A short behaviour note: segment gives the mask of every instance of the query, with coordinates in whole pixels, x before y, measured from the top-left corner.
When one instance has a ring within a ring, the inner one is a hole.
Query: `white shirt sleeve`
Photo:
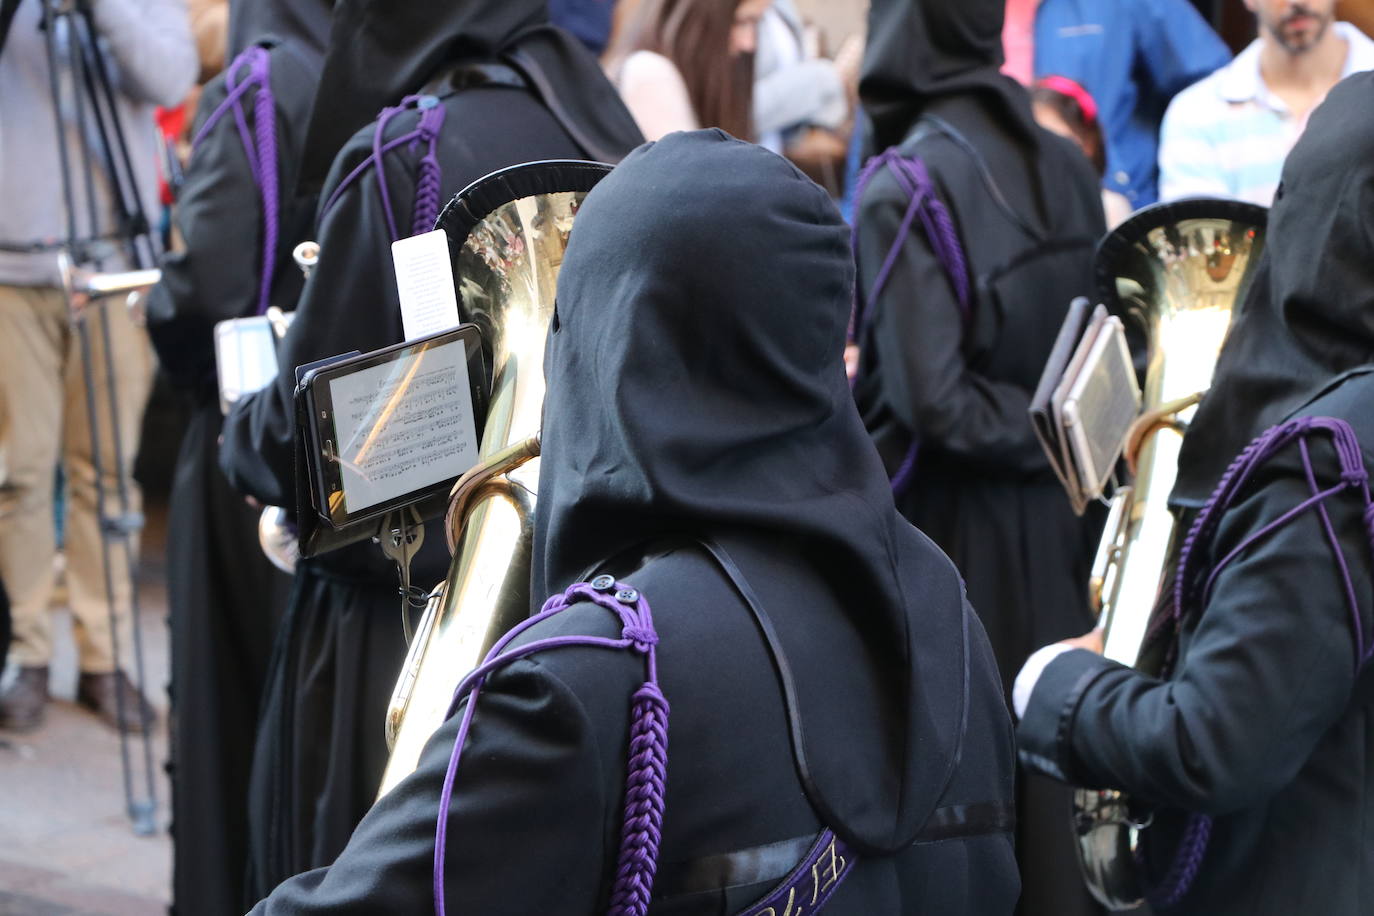
[[[638,124],[647,141],[655,141],[672,132],[695,130],[700,126],[692,106],[684,80],[674,64],[665,56],[649,51],[637,51],[628,56],[621,65],[616,82],[623,100]]]
[[[1015,714],[1018,719],[1023,717],[1036,684],[1047,666],[1060,655],[1074,648],[1058,642],[1043,647],[1032,654],[1024,664],[1014,681],[1012,699]]]

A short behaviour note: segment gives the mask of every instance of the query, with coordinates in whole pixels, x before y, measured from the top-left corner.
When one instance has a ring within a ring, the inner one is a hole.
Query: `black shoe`
[[[151,707],[133,686],[122,671],[95,674],[83,672],[79,678],[77,692],[78,703],[96,713],[101,720],[111,727],[129,733],[141,733],[154,723],[154,713]]]
[[[0,727],[18,731],[30,731],[42,724],[48,699],[48,667],[44,666],[20,667],[17,679],[0,698]]]

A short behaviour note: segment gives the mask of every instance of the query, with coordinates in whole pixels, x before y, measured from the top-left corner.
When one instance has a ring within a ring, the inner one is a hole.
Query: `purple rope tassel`
[[[457,770],[479,696],[489,674],[519,658],[560,647],[575,646],[635,651],[645,657],[646,680],[633,697],[622,836],[608,916],[646,916],[657,865],[666,793],[667,747],[669,706],[658,685],[655,648],[658,640],[648,603],[634,588],[603,574],[589,583],[578,583],[547,600],[540,612],[509,631],[493,646],[481,665],[464,677],[455,690],[449,717],[465,696],[467,703],[444,779],[436,828],[433,886],[436,916],[446,915],[444,878],[448,817]],[[586,600],[616,614],[622,621],[621,638],[566,636],[541,639],[507,652],[505,647],[530,627]]]
[[[417,128],[418,142],[427,143],[427,151],[419,165],[413,209],[411,234],[416,235],[433,230],[439,213],[442,175],[441,167],[437,157],[437,143],[445,118],[445,109],[434,96],[425,96],[419,103],[422,113]]]
[[[435,96],[410,95],[404,98],[400,105],[383,109],[378,116],[373,136],[373,153],[361,162],[333,189],[321,210],[321,218],[331,210],[347,188],[354,184],[369,169],[376,169],[378,192],[391,241],[402,239],[393,210],[389,185],[383,165],[385,155],[397,147],[408,144],[413,147],[421,143],[427,143],[427,154],[420,160],[410,234],[432,230],[438,215],[442,173],[437,156],[437,140],[445,120],[445,108]],[[389,141],[384,140],[387,125],[394,117],[411,108],[417,108],[422,112],[416,128]]]
[[[630,740],[630,754],[621,842],[616,878],[612,889],[609,913],[613,915],[640,916],[647,913],[656,870],[664,812],[666,779],[668,706],[657,684],[649,681],[636,692],[632,708],[633,723]]]
[[[1191,527],[1183,543],[1173,587],[1172,613],[1163,619],[1171,621],[1177,633],[1182,627],[1187,609],[1204,607],[1219,574],[1254,543],[1287,525],[1309,509],[1316,509],[1325,535],[1335,555],[1346,593],[1356,648],[1355,669],[1357,673],[1374,656],[1374,641],[1367,647],[1352,575],[1325,507],[1325,500],[1346,489],[1355,489],[1364,502],[1363,520],[1371,549],[1374,553],[1374,504],[1371,500],[1368,474],[1357,437],[1346,421],[1329,417],[1299,417],[1269,429],[1247,446],[1227,469]],[[1232,506],[1245,484],[1262,465],[1295,440],[1298,444],[1311,496],[1252,534],[1213,565],[1199,588],[1201,544],[1214,537],[1224,513]],[[1164,880],[1147,894],[1152,904],[1164,910],[1175,905],[1184,897],[1198,874],[1211,837],[1212,818],[1195,813],[1189,817],[1184,836]],[[1340,482],[1324,490],[1319,488],[1311,461],[1308,438],[1319,431],[1329,434],[1340,465]]]
[[[230,65],[226,73],[227,96],[206,119],[192,141],[193,151],[216,124],[228,113],[232,112],[254,181],[260,191],[263,222],[263,248],[257,308],[257,314],[264,314],[269,306],[279,234],[279,183],[275,103],[270,84],[270,54],[266,48],[254,46],[242,52]],[[250,134],[242,105],[244,96],[254,85],[258,88],[254,101],[254,130]],[[247,73],[240,82],[240,72],[246,68]]]
[[[903,248],[916,218],[920,217],[924,233],[955,294],[965,333],[972,321],[972,304],[967,260],[949,211],[938,197],[924,162],[918,157],[903,157],[897,147],[891,147],[867,161],[857,178],[855,200],[861,201],[864,192],[880,170],[888,168],[908,196],[909,202],[897,232],[875,279],[863,302],[859,300],[857,279],[848,333],[850,342],[857,342],[866,316],[884,288]],[[914,476],[919,450],[919,442],[913,429],[911,444],[891,479],[891,489],[895,495],[904,492]],[[851,245],[857,264],[858,254],[858,218],[851,228]]]

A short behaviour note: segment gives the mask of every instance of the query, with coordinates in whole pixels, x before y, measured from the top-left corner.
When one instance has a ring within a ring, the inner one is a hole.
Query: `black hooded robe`
[[[1361,660],[1345,589],[1317,513],[1309,511],[1249,549],[1218,577],[1204,609],[1187,619],[1177,641],[1177,669],[1162,681],[1078,649],[1052,660],[1036,684],[1017,736],[1024,761],[1075,785],[1122,788],[1155,813],[1145,837],[1144,878],[1152,885],[1166,885],[1192,814],[1212,816],[1211,835],[1192,886],[1174,906],[1155,905],[1155,912],[1191,916],[1317,913],[1374,912],[1374,670]],[[1310,496],[1299,449],[1292,443],[1261,469],[1226,515],[1208,553],[1212,563]],[[1372,537],[1361,500],[1347,490],[1326,501],[1330,520],[1352,573],[1366,649],[1374,625]],[[1374,469],[1374,369],[1348,375],[1297,414],[1345,419],[1360,439],[1364,467]],[[1311,448],[1318,486],[1329,487],[1340,478],[1335,455],[1323,436],[1312,437]]]
[[[1374,907],[1374,674],[1360,655],[1347,594],[1319,517],[1310,510],[1243,552],[1219,575],[1202,607],[1191,607],[1180,630],[1165,629],[1165,646],[1177,658],[1164,678],[1151,677],[1084,651],[1069,651],[1051,662],[1037,681],[1018,733],[1023,762],[1075,785],[1119,787],[1155,809],[1155,826],[1145,832],[1146,880],[1163,884],[1190,814],[1213,815],[1212,835],[1192,886],[1169,914],[1366,913]],[[1213,383],[1184,439],[1173,503],[1191,518],[1216,487],[1231,460],[1257,436],[1289,415],[1339,417],[1350,424],[1359,440],[1366,470],[1374,466],[1374,229],[1374,122],[1367,117],[1374,94],[1374,73],[1353,76],[1332,89],[1285,163],[1280,189],[1269,215],[1266,248],[1244,304],[1221,353]],[[1207,548],[1208,567],[1311,495],[1300,453],[1292,444],[1265,463],[1224,515]],[[1372,519],[1349,489],[1325,501],[1330,521],[1351,572],[1363,644],[1374,630]],[[1313,474],[1322,488],[1334,483],[1340,470],[1330,446],[1318,435],[1311,444]]]
[[[387,757],[384,714],[405,653],[397,569],[376,544],[362,543],[299,563],[288,613],[276,643],[254,765],[250,803],[251,893],[259,897],[290,875],[333,861],[376,796]],[[364,125],[382,103],[394,103],[451,64],[488,61],[513,49],[551,89],[562,119],[532,90],[501,83],[458,88],[449,80],[437,92],[446,114],[436,153],[442,172],[440,202],[491,171],[530,160],[622,155],[642,139],[595,62],[572,38],[543,25],[542,3],[454,3],[438,21],[428,4],[398,5],[343,3],[335,14],[334,37],[307,143],[328,145],[342,128],[353,134],[334,160],[320,200],[373,151],[374,128]],[[282,370],[276,383],[235,405],[225,423],[221,464],[233,485],[267,504],[295,506],[292,396],[295,366],[354,350],[367,352],[398,342],[403,335],[387,225],[375,170],[369,169],[318,218],[319,258],[278,355]],[[405,144],[385,156],[383,166],[396,226],[409,236],[419,160],[428,149]],[[427,590],[444,578],[449,562],[440,525],[432,522],[411,568],[412,583]],[[387,139],[414,130],[418,115],[413,108],[389,121]],[[366,118],[349,127],[360,103],[372,107]],[[309,155],[301,183],[311,182]]]
[[[228,484],[216,463],[222,420],[216,384],[212,329],[217,321],[253,314],[258,304],[263,239],[260,195],[231,113],[199,140],[177,201],[176,220],[186,248],[162,258],[162,282],[149,294],[147,326],[165,371],[193,403],[172,483],[168,549],[168,596],[171,639],[171,751],[174,911],[207,916],[242,913],[247,849],[246,799],[260,700],[275,632],[289,593],[290,579],[267,560],[258,544],[258,514]],[[280,216],[271,303],[291,309],[303,282],[289,252],[307,233],[315,202],[294,200],[295,170],[304,141],[304,127],[319,76],[330,9],[312,0],[291,11],[288,4],[236,5],[236,26],[275,29],[247,35],[269,49],[271,88],[277,116]],[[207,83],[201,98],[197,127],[227,96],[223,73]],[[255,89],[242,105],[249,130],[253,131]],[[282,17],[283,8],[299,15]]]
[[[1071,299],[1092,293],[1092,248],[1105,229],[1096,180],[1088,162],[1072,144],[1035,126],[1024,90],[999,73],[1001,4],[992,0],[890,0],[872,6],[867,56],[862,93],[879,149],[892,145],[922,160],[962,242],[972,292],[967,325],[948,276],[916,220],[883,288],[871,304],[869,292],[898,234],[909,199],[892,174],[879,172],[857,204],[861,360],[855,390],[857,404],[890,472],[895,474],[916,442],[914,473],[896,501],[901,512],[949,554],[965,579],[970,600],[987,629],[1006,688],[1028,654],[1045,643],[1080,634],[1093,626],[1086,588],[1098,525],[1074,515],[1027,418],[1030,399]],[[1021,912],[1033,916],[1096,912],[1078,875],[1068,817],[1068,792],[1033,775],[1018,796],[1018,848],[1024,883]]]
[[[991,652],[949,560],[898,515],[848,391],[840,358],[852,275],[845,227],[825,193],[779,157],[711,130],[644,145],[591,192],[579,213],[559,279],[557,313],[546,352],[547,395],[531,590],[542,598],[601,568],[638,588],[654,610],[659,678],[669,705],[666,808],[650,913],[684,915],[741,913],[793,868],[824,825],[856,846],[857,864],[824,909],[828,914],[1008,914],[1019,890],[1010,839],[1012,778],[1005,709]],[[449,811],[445,883],[448,913],[606,913],[622,820],[630,697],[646,676],[639,656],[582,647],[540,651],[493,674],[479,700]],[[377,803],[334,865],[288,880],[252,912],[262,914],[429,912],[432,899],[436,809],[462,706],[428,744],[416,771]],[[531,628],[512,645],[560,635],[618,636],[615,618],[583,602]],[[743,588],[752,590],[775,630],[774,656],[747,606]],[[694,535],[722,548],[742,588]],[[778,658],[792,674],[791,700],[779,689]],[[791,913],[813,911],[799,898]]]

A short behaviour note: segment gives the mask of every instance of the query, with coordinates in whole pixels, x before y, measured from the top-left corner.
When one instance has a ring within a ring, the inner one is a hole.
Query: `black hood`
[[[1284,164],[1278,193],[1269,214],[1266,247],[1254,281],[1219,358],[1214,380],[1183,443],[1174,502],[1195,506],[1203,504],[1233,458],[1260,433],[1284,418],[1338,374],[1374,360],[1374,117],[1374,73],[1360,73],[1340,82],[1311,116],[1307,128]]]
[[[1002,39],[1004,0],[873,0],[869,10],[868,41],[864,56],[860,88],[861,102],[872,124],[876,152],[902,142],[926,107],[941,97],[971,93],[1029,142],[1038,138],[1026,91],[1013,80],[998,72],[1003,62]]]
[[[803,733],[798,765],[810,801],[823,821],[863,851],[891,851],[908,843],[936,805],[956,762],[965,711],[968,641],[960,580],[948,558],[896,513],[886,475],[854,405],[841,361],[854,279],[848,229],[827,194],[784,159],[715,130],[675,134],[637,149],[589,194],[577,217],[561,272],[545,362],[547,383],[532,582],[536,602],[576,581],[589,567],[643,543],[687,533],[712,537],[730,551],[771,616],[792,666]],[[868,664],[797,664],[817,656],[820,633],[837,634]],[[670,613],[719,613],[681,595],[647,597]]]
[[[590,159],[613,161],[643,140],[636,125],[591,53],[569,34],[549,24],[545,0],[449,0],[443,4],[426,0],[338,0],[321,86],[311,117],[301,183],[303,190],[319,190],[337,153],[352,135],[375,119],[383,107],[398,104],[404,96],[418,92],[448,64],[505,61],[516,66]],[[480,136],[483,125],[464,125],[460,128]]]
[[[253,43],[269,35],[287,41],[293,41],[308,53],[321,56],[325,53],[330,33],[330,20],[334,0],[231,0],[228,35],[228,55],[231,60]]]
[[[902,143],[923,115],[936,115],[967,136],[979,136],[989,124],[996,125],[1020,148],[1037,182],[1032,194],[1039,212],[1020,214],[1046,232],[1052,229],[1050,216],[1065,208],[1049,206],[1049,198],[1063,177],[1054,173],[1041,150],[1049,135],[1034,122],[1028,94],[1020,84],[1001,73],[1004,0],[873,0],[869,10],[868,35],[859,94],[871,126],[869,155]]]

